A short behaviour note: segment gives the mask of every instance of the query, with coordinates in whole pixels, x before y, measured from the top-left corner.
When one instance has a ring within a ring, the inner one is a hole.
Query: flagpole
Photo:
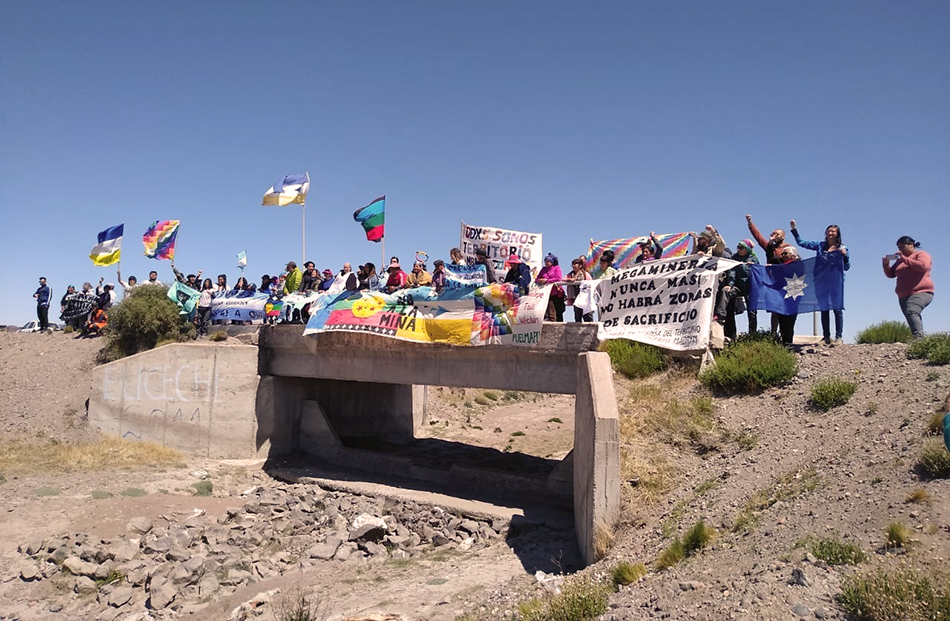
[[[306,205],[305,201],[302,205],[302,250],[301,265],[306,264],[305,251],[305,209]]]

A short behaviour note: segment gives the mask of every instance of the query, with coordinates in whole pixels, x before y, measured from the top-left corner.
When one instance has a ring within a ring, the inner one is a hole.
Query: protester
[[[757,312],[748,307],[748,297],[750,289],[751,265],[760,263],[754,252],[754,242],[750,239],[743,239],[737,244],[736,251],[731,258],[742,263],[725,273],[725,278],[722,282],[721,295],[718,299],[715,311],[716,318],[723,326],[724,336],[728,339],[734,340],[737,336],[735,317],[742,312],[743,307],[748,314],[749,334],[755,334],[757,330]]]
[[[552,283],[557,283],[564,280],[557,256],[552,253],[548,253],[544,259],[544,266],[539,271],[535,279],[535,284],[541,286],[545,286]],[[554,284],[552,287],[547,308],[545,314],[544,320],[548,321],[563,322],[563,316],[565,308],[564,292],[560,285]]]
[[[286,266],[285,271],[288,273],[282,289],[284,295],[297,292],[303,277],[301,270],[299,269],[294,261],[289,261]]]
[[[691,254],[699,254],[718,257],[724,257],[729,258],[729,252],[724,240],[715,228],[711,225],[706,225],[705,230],[698,235],[694,232],[690,232],[690,235],[693,239],[693,246]]]
[[[520,295],[527,295],[531,282],[531,276],[530,269],[527,264],[523,263],[516,253],[509,254],[507,262],[510,266],[505,278],[504,282],[508,284],[512,284],[516,286]]]
[[[197,336],[203,336],[207,334],[211,311],[212,301],[215,295],[215,287],[210,278],[206,278],[202,284],[195,317],[195,322],[197,330]]]
[[[785,232],[781,229],[774,229],[767,240],[753,222],[751,214],[746,214],[747,226],[753,237],[766,253],[766,264],[778,264],[783,263],[781,256],[781,250],[789,245],[785,240]]]
[[[794,334],[794,329],[797,318],[797,314],[791,315],[787,315],[779,313],[773,313],[773,317],[777,320],[778,329],[783,345],[789,347],[793,344]],[[781,248],[779,256],[782,264],[787,264],[801,260],[797,250],[793,247],[787,245]]]
[[[319,291],[328,292],[333,284],[334,280],[332,270],[326,269],[322,272],[323,280],[319,286]]]
[[[358,289],[363,290],[376,291],[379,287],[379,277],[376,271],[375,263],[367,262],[362,267],[359,279]]]
[[[340,279],[342,286],[342,290],[353,292],[358,290],[359,281],[357,275],[352,272],[352,268],[350,262],[345,262],[338,277]]]
[[[52,295],[51,289],[47,284],[46,277],[39,277],[39,286],[33,296],[37,301],[37,316],[40,330],[44,331],[48,329],[49,325],[48,315],[50,302]]]
[[[313,261],[308,261],[304,263],[304,270],[302,276],[301,282],[297,290],[298,293],[304,294],[317,289],[322,281],[320,274]]]
[[[460,249],[454,246],[450,251],[450,260],[451,265],[461,266],[466,265],[466,261]]]
[[[645,242],[640,242],[639,246],[641,253],[635,258],[635,263],[641,263],[656,260],[661,258],[663,253],[663,248],[656,236],[652,230],[649,237]]]
[[[486,270],[486,283],[489,284],[497,283],[498,279],[494,269],[492,261],[488,258],[486,250],[480,247],[475,249],[475,264],[480,265],[484,265]]]
[[[919,249],[920,243],[908,236],[902,236],[897,241],[898,254],[886,255],[882,258],[884,274],[889,278],[897,278],[895,291],[898,297],[900,307],[915,339],[923,338],[924,334],[921,312],[933,301],[935,289],[931,276],[932,258],[928,253]]]
[[[426,269],[425,263],[421,261],[415,261],[411,273],[407,276],[404,288],[408,288],[426,286],[431,284],[432,280],[431,274]]]
[[[248,284],[246,279],[244,276],[240,276],[236,281],[232,291],[237,292],[246,291],[248,288]]]
[[[386,282],[385,291],[388,293],[393,293],[404,287],[407,280],[408,276],[401,268],[398,257],[393,256],[391,259],[389,266],[387,270],[389,275]]]
[[[114,305],[116,296],[114,289],[114,285],[110,283],[103,285],[103,279],[101,276],[95,291],[99,307],[106,311]]]
[[[122,279],[120,270],[117,269],[117,279],[119,283],[123,288],[123,299],[129,295],[132,289],[137,286],[137,279],[134,275],[129,277],[128,282],[123,281]]]
[[[844,279],[843,272],[850,270],[850,261],[847,248],[842,244],[840,228],[834,224],[827,226],[825,230],[825,239],[820,242],[802,240],[797,229],[796,222],[793,218],[790,222],[790,228],[798,246],[805,249],[816,251],[817,262],[815,268],[816,273],[829,269],[837,269],[840,263],[842,270],[842,293]],[[835,320],[835,333],[834,344],[841,344],[843,332],[843,303],[840,308],[832,308]],[[829,311],[825,310],[821,312],[821,319],[824,344],[831,344],[830,321]]]
[[[66,311],[67,300],[71,295],[75,294],[75,288],[73,285],[69,285],[66,292],[61,299],[61,315]]]
[[[580,291],[580,285],[574,284],[570,284],[565,287],[566,299],[566,304],[573,307],[575,322],[593,322],[593,312],[584,313],[582,308],[574,305]],[[581,256],[572,260],[572,269],[562,278],[568,282],[574,283],[592,279],[591,276],[587,270],[585,264],[585,258]]]
[[[272,294],[272,283],[271,278],[268,274],[264,274],[261,278],[261,283],[257,291],[261,293]]]
[[[108,325],[108,317],[101,305],[97,305],[90,314],[79,336],[85,338],[90,338],[100,336]]]
[[[197,274],[188,274],[187,277],[177,270],[174,261],[172,261],[171,266],[174,274],[178,282],[196,290],[198,289],[202,272],[200,269]]]
[[[592,279],[602,279],[609,278],[617,273],[617,269],[612,265],[615,258],[615,253],[611,250],[605,250],[601,255],[599,259],[598,264],[591,272]]]
[[[431,277],[431,286],[434,288],[437,295],[441,295],[445,289],[447,281],[447,275],[445,269],[444,261],[440,259],[434,261],[434,268]]]
[[[145,285],[149,285],[164,286],[162,282],[158,280],[158,275],[157,271],[153,270],[149,272],[149,280],[142,284]]]

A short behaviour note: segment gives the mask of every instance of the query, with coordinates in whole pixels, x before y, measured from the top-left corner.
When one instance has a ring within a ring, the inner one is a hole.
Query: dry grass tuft
[[[56,442],[35,443],[17,440],[0,441],[0,471],[10,474],[50,472],[96,471],[110,469],[164,467],[183,465],[183,457],[178,451],[149,442],[128,441],[112,437],[105,437],[98,442],[89,444],[64,444]]]
[[[930,502],[931,498],[928,492],[923,488],[917,488],[911,492],[905,500],[905,502],[910,503],[925,503]]]

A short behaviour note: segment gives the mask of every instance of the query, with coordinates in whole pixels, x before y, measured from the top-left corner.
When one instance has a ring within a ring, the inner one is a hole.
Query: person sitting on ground
[[[592,279],[602,279],[609,278],[618,273],[618,270],[613,266],[613,262],[615,259],[615,255],[614,251],[608,249],[603,252],[600,257],[597,265],[591,272]]]
[[[741,262],[741,264],[727,271],[721,287],[721,294],[717,301],[717,306],[715,312],[717,319],[723,325],[724,335],[727,339],[734,340],[737,336],[735,317],[745,309],[748,314],[749,334],[754,334],[757,330],[757,311],[748,308],[748,297],[750,289],[751,265],[760,263],[754,252],[754,242],[750,239],[743,239],[737,244],[736,251],[732,256],[733,260]]]
[[[661,258],[663,253],[663,248],[656,236],[652,230],[649,237],[646,241],[640,242],[639,246],[641,253],[635,258],[635,263],[641,263],[656,260]]]
[[[535,279],[535,284],[539,286],[544,286],[564,280],[558,260],[557,256],[552,253],[548,253],[544,259],[544,265],[539,271]],[[548,321],[563,322],[563,317],[565,306],[564,291],[560,285],[554,284],[550,293],[548,306],[545,313],[544,320]]]
[[[434,289],[437,295],[441,295],[445,289],[447,281],[447,276],[445,268],[444,261],[440,259],[434,260],[434,267],[431,278],[431,285]]]
[[[820,242],[802,240],[797,229],[796,222],[793,218],[790,222],[790,228],[798,246],[805,249],[816,251],[817,263],[815,267],[816,273],[829,268],[837,269],[837,263],[841,261],[842,273],[842,288],[843,286],[843,272],[850,270],[850,261],[847,248],[842,244],[840,228],[834,224],[827,226],[825,230],[825,240]],[[843,304],[841,308],[833,309],[835,321],[835,344],[842,344],[843,328]],[[825,344],[832,344],[830,328],[830,319],[829,310],[821,311],[821,319],[823,334],[823,340]]]
[[[427,271],[425,263],[415,260],[411,273],[407,276],[404,288],[410,288],[430,285],[432,280],[431,274]]]
[[[565,287],[566,300],[566,304],[573,307],[575,322],[593,322],[593,312],[584,313],[582,308],[573,306],[580,292],[580,286],[576,284],[570,284]],[[562,278],[566,281],[574,283],[592,279],[586,268],[585,257],[581,256],[572,260],[572,269]]]
[[[386,293],[393,293],[404,287],[407,280],[408,276],[401,268],[398,257],[393,256],[391,259],[389,266],[387,270],[389,275],[386,284],[385,289]]]
[[[379,277],[376,271],[375,263],[367,262],[361,268],[359,279],[358,289],[361,290],[376,291],[379,287]]]
[[[458,266],[466,265],[466,261],[460,249],[454,246],[450,251],[450,264]]]
[[[123,281],[121,277],[121,272],[117,268],[117,278],[119,283],[123,288],[123,299],[129,295],[132,289],[137,286],[137,279],[134,275],[129,277],[128,282]]]
[[[294,261],[289,261],[286,266],[287,277],[285,279],[282,291],[285,295],[288,294],[297,292],[303,277],[301,270],[299,269]]]
[[[511,253],[508,257],[507,262],[510,266],[504,281],[507,284],[512,284],[516,286],[520,295],[527,295],[531,282],[531,274],[530,269],[527,264],[523,263],[520,258],[516,253]]]
[[[84,326],[80,336],[86,338],[90,338],[100,336],[108,325],[108,317],[101,305],[97,305],[90,314]]]
[[[487,251],[483,248],[480,247],[475,249],[475,264],[480,265],[484,265],[486,270],[486,283],[491,284],[499,282],[492,262],[487,255]]]

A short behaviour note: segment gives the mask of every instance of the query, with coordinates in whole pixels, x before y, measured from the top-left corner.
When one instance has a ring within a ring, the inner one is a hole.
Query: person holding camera
[[[919,249],[920,243],[906,235],[899,238],[896,243],[899,253],[882,256],[883,271],[887,278],[896,278],[896,292],[901,310],[915,339],[923,338],[924,334],[921,312],[933,301],[935,287],[931,277],[932,258],[928,253]]]

